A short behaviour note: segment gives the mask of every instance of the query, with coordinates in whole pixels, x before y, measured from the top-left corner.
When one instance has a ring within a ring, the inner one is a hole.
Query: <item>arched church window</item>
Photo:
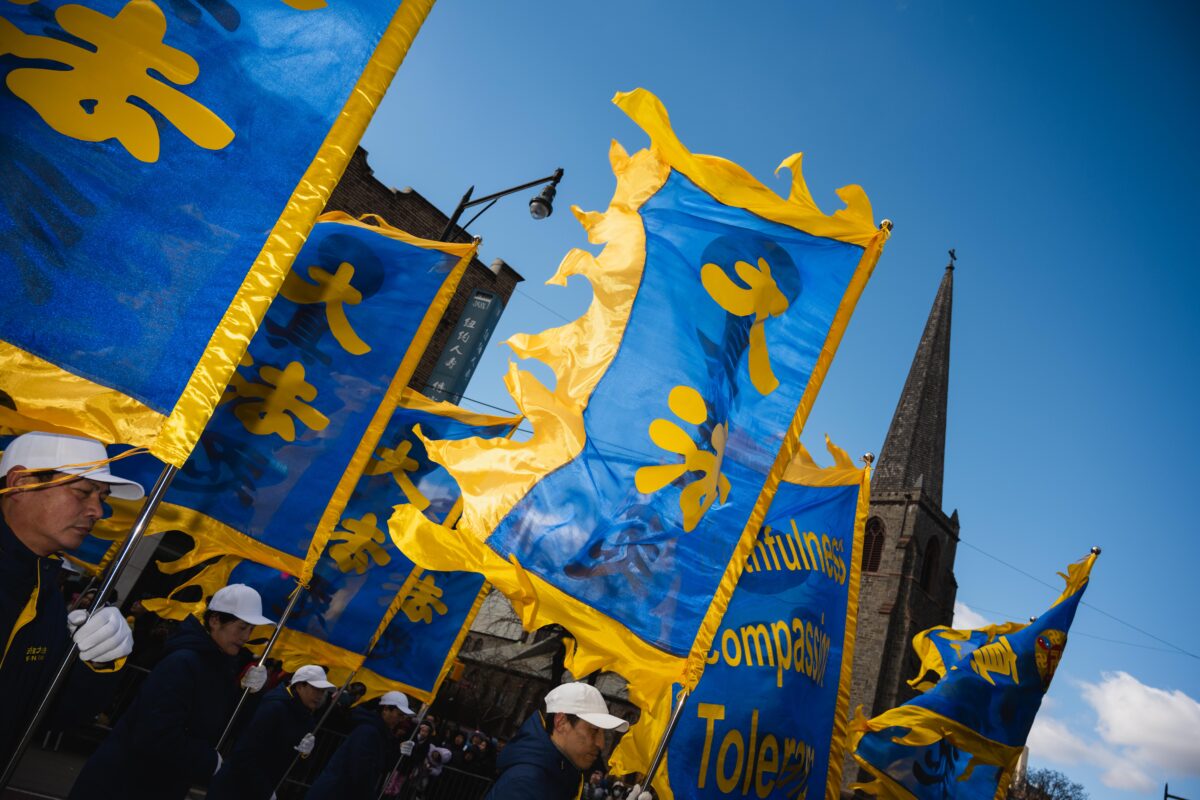
[[[927,592],[932,593],[939,566],[941,545],[937,538],[931,538],[926,547],[920,578],[920,585]]]
[[[882,555],[885,531],[885,527],[882,521],[877,517],[870,517],[867,522],[865,528],[864,544],[861,564],[863,572],[876,572],[879,568]]]

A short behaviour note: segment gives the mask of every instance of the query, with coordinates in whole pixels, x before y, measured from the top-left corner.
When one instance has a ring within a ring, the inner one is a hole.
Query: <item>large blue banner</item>
[[[287,2],[223,3],[29,0],[0,6],[0,155],[0,292],[18,312],[0,315],[0,357],[27,380],[0,381],[20,412],[107,439],[148,445],[161,458],[181,463],[301,244],[433,0],[384,1],[344,0],[334,3]],[[74,386],[71,409],[55,410],[53,392]],[[157,438],[167,416],[177,417],[166,446]]]
[[[702,678],[693,691],[668,749],[669,783],[691,798],[744,797],[774,798],[821,797],[830,781],[831,751],[835,762],[832,783],[839,784],[847,710],[838,695],[844,678],[848,677],[857,599],[856,567],[866,502],[865,470],[841,470],[841,485],[812,486],[788,481],[781,483],[713,643]]]

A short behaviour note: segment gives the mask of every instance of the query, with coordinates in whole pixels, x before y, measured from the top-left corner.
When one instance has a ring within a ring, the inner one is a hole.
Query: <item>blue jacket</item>
[[[295,746],[314,726],[313,714],[294,693],[290,686],[279,686],[267,694],[212,782],[207,794],[208,800],[270,800],[273,791],[298,755]]]
[[[544,727],[542,714],[536,712],[525,723],[500,754],[497,764],[500,775],[483,800],[525,800],[532,798],[551,800],[572,800],[580,795],[583,777],[581,771],[559,751],[553,743]]]
[[[382,773],[393,765],[387,762],[391,749],[392,733],[375,708],[358,707],[351,715],[355,725],[350,734],[333,756],[305,796],[305,800],[374,800]]]
[[[207,783],[218,766],[216,746],[240,695],[236,680],[239,657],[223,653],[195,617],[187,617],[179,626],[166,645],[166,655],[145,680],[135,701],[85,765],[69,796],[70,800],[181,800],[194,783]]]
[[[38,557],[16,538],[0,513],[0,649],[0,721],[0,751],[5,759],[12,753],[49,686],[55,671],[71,645],[66,621],[67,611],[59,584],[62,561],[56,556]],[[48,718],[55,728],[82,721],[102,710],[118,684],[118,670],[124,662],[123,658],[111,665],[75,664]]]

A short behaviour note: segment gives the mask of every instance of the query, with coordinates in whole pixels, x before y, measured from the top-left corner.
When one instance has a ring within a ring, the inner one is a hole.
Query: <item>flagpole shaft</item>
[[[291,595],[284,611],[277,623],[270,638],[257,662],[256,666],[264,664],[277,640],[286,622],[289,618],[304,588],[302,584],[298,583]],[[250,689],[243,689],[242,693],[218,742],[216,749],[220,751],[225,745],[233,729],[234,724],[250,693]]]
[[[689,694],[688,690],[682,689],[677,699],[666,729],[653,757],[642,783],[643,790],[649,791],[654,777],[660,766],[665,755],[666,749],[681,716]]]
[[[106,598],[119,579],[130,560],[134,550],[141,540],[178,469],[168,464],[160,474],[141,509],[120,551],[109,568],[88,610],[88,619],[103,606]],[[0,779],[0,792],[8,786],[24,753],[28,747],[36,731],[46,716],[53,701],[61,689],[78,653],[78,648],[72,641],[36,711],[12,754]]]

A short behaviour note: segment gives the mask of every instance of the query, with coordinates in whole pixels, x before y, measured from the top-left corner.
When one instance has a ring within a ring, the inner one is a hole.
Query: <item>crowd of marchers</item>
[[[5,642],[0,662],[0,753],[16,753],[63,660],[76,647],[78,656],[42,721],[40,730],[61,731],[83,724],[107,731],[82,768],[70,792],[69,800],[183,800],[195,786],[205,787],[209,800],[270,800],[287,797],[402,800],[568,798],[588,800],[649,800],[632,775],[618,781],[602,769],[611,734],[626,731],[629,723],[609,713],[601,692],[584,682],[566,683],[554,688],[509,743],[430,715],[416,715],[406,694],[393,690],[366,700],[363,684],[335,687],[322,664],[305,664],[289,674],[278,661],[257,662],[246,646],[255,627],[275,624],[264,614],[260,595],[247,584],[226,585],[207,599],[203,611],[174,624],[159,619],[134,602],[125,616],[114,602],[98,604],[70,576],[63,556],[78,548],[105,513],[108,495],[136,501],[144,496],[144,487],[111,471],[111,460],[103,443],[80,437],[37,432],[16,436],[0,457],[0,641]],[[145,676],[135,683],[126,678],[133,669]]]

